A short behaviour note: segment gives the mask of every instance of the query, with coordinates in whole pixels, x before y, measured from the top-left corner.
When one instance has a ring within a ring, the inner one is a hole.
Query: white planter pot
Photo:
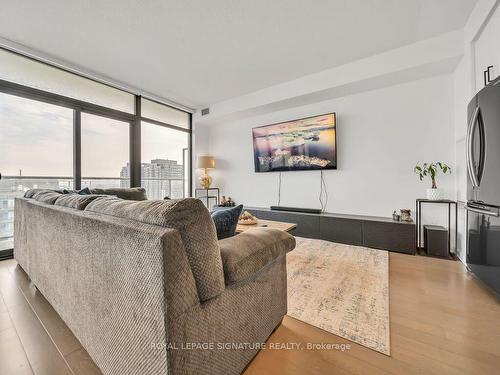
[[[427,189],[427,199],[432,200],[438,200],[442,199],[443,195],[443,194],[442,190],[437,188],[435,189],[429,188],[431,189]]]

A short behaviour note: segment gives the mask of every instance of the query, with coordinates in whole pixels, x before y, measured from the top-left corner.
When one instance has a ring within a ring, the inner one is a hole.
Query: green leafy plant
[[[414,169],[414,171],[419,177],[421,182],[425,177],[429,176],[432,182],[432,188],[437,190],[436,179],[436,175],[440,169],[443,174],[450,173],[451,175],[451,168],[447,164],[440,162],[434,163],[424,163],[423,165],[417,164]]]

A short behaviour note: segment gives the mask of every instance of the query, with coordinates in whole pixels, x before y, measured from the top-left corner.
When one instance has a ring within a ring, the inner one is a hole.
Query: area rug
[[[326,241],[296,237],[298,246],[287,255],[288,293],[288,315],[302,321],[387,355],[390,355],[389,312],[389,268],[387,251],[340,244]]]

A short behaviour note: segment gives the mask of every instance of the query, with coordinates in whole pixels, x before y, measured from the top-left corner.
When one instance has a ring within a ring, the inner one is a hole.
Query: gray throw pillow
[[[211,213],[212,218],[215,224],[218,240],[234,236],[236,231],[237,224],[243,208],[243,205],[239,205],[239,206],[227,208],[219,207]]]

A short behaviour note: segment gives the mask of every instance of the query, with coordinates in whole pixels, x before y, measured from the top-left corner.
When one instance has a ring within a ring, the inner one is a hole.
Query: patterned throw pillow
[[[92,194],[91,190],[87,187],[86,187],[82,189],[78,191],[77,191],[79,195],[90,195]]]
[[[63,194],[73,194],[86,195],[90,195],[92,194],[91,190],[87,187],[84,188],[80,190],[72,190],[64,189],[60,192]]]
[[[237,224],[243,208],[243,204],[238,206],[229,208],[224,208],[220,207],[216,210],[211,213],[212,218],[216,226],[217,236],[219,240],[225,238],[231,237],[235,235]]]

